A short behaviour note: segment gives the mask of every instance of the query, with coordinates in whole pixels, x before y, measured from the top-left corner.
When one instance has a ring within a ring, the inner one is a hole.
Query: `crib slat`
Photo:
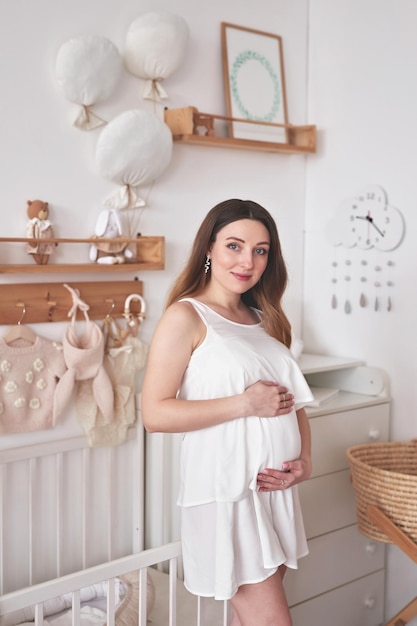
[[[36,467],[37,469],[36,459],[33,458],[29,460],[28,468],[29,480],[28,507],[28,518],[29,540],[29,569],[28,573],[29,585],[33,584],[33,569],[34,533],[34,519],[35,515],[34,502],[35,497],[34,492],[36,481]]]
[[[197,600],[197,626],[205,626],[204,604],[204,599],[198,595]]]
[[[145,491],[144,487],[145,483],[144,477],[145,463],[145,456],[143,452],[145,448],[144,429],[141,416],[141,393],[135,395],[136,418],[137,422],[136,435],[136,444],[132,453],[132,464],[133,468],[132,477],[132,485],[133,493],[137,494],[137,498],[133,498],[132,521],[132,529],[133,533],[132,540],[132,552],[136,553],[144,550],[144,520],[145,498]]]
[[[223,600],[223,626],[228,626],[229,620],[229,603],[226,599],[224,602]]]
[[[111,447],[106,450],[107,491],[106,495],[107,499],[107,517],[106,521],[107,525],[107,548],[108,560],[112,560],[113,556],[113,512],[114,508],[113,497],[113,487],[114,479],[113,481],[114,467],[114,448]]]
[[[176,608],[177,592],[177,558],[171,558],[169,561],[169,626],[176,626],[177,622],[177,612]]]
[[[88,539],[87,516],[89,497],[89,486],[87,483],[86,477],[90,476],[90,448],[83,448],[82,467],[82,541],[82,561],[84,570],[87,566],[87,549]]]
[[[35,626],[43,626],[44,621],[43,606],[42,604],[37,604],[35,607],[34,614],[34,618]]]
[[[81,604],[80,599],[81,597],[80,593],[80,589],[76,590],[72,593],[72,626],[79,626],[81,621],[80,610],[81,612]]]
[[[115,578],[107,580],[107,626],[114,626],[115,622]]]
[[[63,475],[63,453],[59,452],[56,456],[55,471],[56,506],[55,511],[56,535],[55,541],[56,557],[56,571],[58,577],[62,574],[62,561],[63,539],[63,531],[62,527],[63,521]]]
[[[139,602],[138,613],[139,617],[138,626],[146,626],[147,622],[147,578],[148,574],[147,572],[147,568],[142,568],[139,572]]]

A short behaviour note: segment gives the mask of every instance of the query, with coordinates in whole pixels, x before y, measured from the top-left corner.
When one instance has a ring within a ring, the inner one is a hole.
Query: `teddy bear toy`
[[[102,264],[118,264],[125,263],[127,259],[131,259],[133,255],[132,251],[128,250],[128,243],[117,241],[97,241],[90,247],[90,260]],[[94,238],[100,238],[113,239],[123,236],[121,224],[119,216],[116,210],[112,209],[104,209],[99,215],[96,223],[95,234]]]
[[[27,214],[29,218],[26,228],[26,238],[35,240],[55,238],[52,225],[49,219],[49,207],[48,203],[40,200],[27,200]],[[27,245],[27,252],[31,255],[37,264],[43,265],[48,263],[49,257],[54,251],[58,244],[51,242],[30,241]]]

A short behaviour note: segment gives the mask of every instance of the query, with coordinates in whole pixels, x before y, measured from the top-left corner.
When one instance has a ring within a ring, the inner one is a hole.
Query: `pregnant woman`
[[[282,309],[281,301],[287,282],[287,273],[275,222],[269,212],[254,201],[231,199],[216,205],[207,215],[198,230],[188,262],[172,289],[166,308],[152,339],[142,393],[143,423],[149,432],[183,432],[178,504],[181,508],[181,532],[186,587],[192,594],[230,600],[233,608],[232,626],[292,626],[291,618],[283,586],[283,578],[287,567],[297,569],[297,560],[308,552],[296,485],[311,475],[310,429],[304,405],[314,399],[290,351],[291,327]]]

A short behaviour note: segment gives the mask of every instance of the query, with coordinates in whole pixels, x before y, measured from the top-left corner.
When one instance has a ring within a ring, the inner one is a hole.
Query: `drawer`
[[[312,539],[308,542],[310,553],[299,561],[299,570],[288,570],[285,580],[285,585],[289,605],[294,605],[379,570],[384,568],[385,543],[371,541],[359,533],[356,524]]]
[[[326,415],[310,419],[310,423],[312,435],[312,455],[313,471],[312,476],[317,476],[349,468],[346,456],[346,449],[351,446],[372,441],[387,441],[389,437],[389,403]]]
[[[308,539],[357,523],[354,491],[350,478],[350,469],[310,479],[302,483],[298,486],[304,521],[305,528]]]
[[[294,606],[290,610],[294,626],[377,626],[384,623],[384,572],[380,571],[360,579],[313,599]]]

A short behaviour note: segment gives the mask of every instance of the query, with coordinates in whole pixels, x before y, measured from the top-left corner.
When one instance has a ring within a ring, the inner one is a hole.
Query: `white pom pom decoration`
[[[101,176],[118,184],[122,187],[104,201],[106,205],[116,209],[128,209],[146,205],[144,201],[137,193],[138,188],[152,182],[161,175],[170,162],[172,154],[172,135],[169,127],[154,114],[150,112],[135,109],[124,112],[115,118],[102,130],[96,146],[96,165]]]
[[[60,47],[57,56],[55,69],[57,82],[67,100],[82,106],[82,110],[74,122],[75,126],[84,130],[90,130],[106,123],[89,110],[91,106],[108,98],[114,91],[122,71],[123,65],[118,49],[110,40],[99,36],[85,36],[70,39]]]
[[[124,56],[125,65],[128,72],[146,81],[143,97],[159,102],[163,98],[168,97],[160,82],[175,72],[181,64],[185,55],[189,33],[187,24],[182,17],[166,12],[152,12],[143,15],[138,18],[130,25],[126,37]]]

